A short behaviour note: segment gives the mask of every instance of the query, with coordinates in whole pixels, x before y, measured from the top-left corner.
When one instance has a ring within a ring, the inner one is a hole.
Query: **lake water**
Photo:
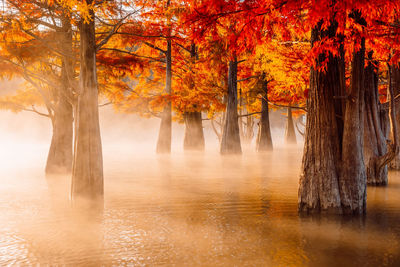
[[[297,211],[297,195],[301,156],[301,148],[278,148],[272,153],[258,154],[254,152],[246,152],[240,157],[222,157],[216,152],[189,154],[178,152],[171,156],[158,156],[151,153],[141,154],[135,146],[109,147],[104,151],[105,163],[105,200],[103,213],[84,212],[71,208],[68,201],[69,177],[45,177],[43,173],[46,148],[42,146],[31,146],[27,149],[22,143],[16,147],[0,152],[0,265],[38,265],[103,266],[339,266],[400,266],[400,172],[389,172],[389,187],[368,188],[368,215],[364,218],[337,218],[299,217]]]

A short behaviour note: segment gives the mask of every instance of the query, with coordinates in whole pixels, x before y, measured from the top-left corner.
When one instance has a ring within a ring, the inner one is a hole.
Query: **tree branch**
[[[145,41],[142,41],[144,44],[163,53],[165,54],[168,52],[152,44]]]
[[[118,21],[118,23],[116,23],[107,35],[100,43],[96,45],[96,51],[98,51],[102,46],[106,44],[109,40],[118,30],[122,25],[122,22],[131,15],[135,13],[136,12],[134,12],[127,14],[127,15]]]
[[[140,58],[144,58],[149,59],[163,63],[165,62],[162,59],[158,58],[151,57],[139,55],[134,53],[122,50],[115,48],[102,48],[99,50],[106,50],[113,51],[126,54]]]

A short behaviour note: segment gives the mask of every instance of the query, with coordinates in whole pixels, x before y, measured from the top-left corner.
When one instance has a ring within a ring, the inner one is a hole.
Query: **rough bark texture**
[[[162,113],[160,128],[159,133],[157,145],[156,152],[161,154],[164,153],[171,153],[172,124],[172,110],[171,101],[168,100],[168,102],[164,109]],[[171,40],[169,39],[167,40],[166,63],[166,84],[165,93],[170,95],[172,91],[172,57],[171,50],[172,52]]]
[[[390,67],[390,71],[389,75],[390,75],[389,81],[390,79],[390,85],[388,86],[392,86],[394,93],[395,96],[398,96],[400,93],[400,65],[395,65]],[[389,166],[393,169],[396,170],[400,170],[400,155],[396,155],[394,159],[391,162]],[[396,120],[397,128],[399,128],[400,126],[400,111],[399,113],[397,109],[396,117],[395,122]],[[400,130],[397,134],[397,140],[400,140]]]
[[[309,96],[307,100],[307,107],[308,111],[307,115],[305,139],[302,166],[302,171],[299,184],[299,211],[309,213],[318,213],[322,212],[333,213],[342,213],[339,185],[341,141],[340,126],[341,109],[342,103],[336,104],[333,96],[342,96],[344,89],[344,62],[343,57],[334,57],[329,54],[329,61],[326,67],[326,72],[322,72],[312,68],[311,71]],[[320,31],[321,22],[317,27],[312,30],[312,43],[326,36],[335,37],[336,29],[335,25],[330,26],[327,31]],[[317,60],[317,64],[324,61],[325,56],[321,54]]]
[[[285,131],[285,142],[288,144],[296,144],[296,137],[294,125],[291,106],[290,108],[289,106],[287,109],[287,123]]]
[[[265,151],[269,151],[273,150],[273,145],[272,141],[270,125],[269,116],[268,95],[268,82],[264,81],[262,85],[263,94],[261,102],[262,102],[262,107],[261,116],[259,124],[259,130],[257,142],[257,151],[260,152]]]
[[[381,107],[379,117],[380,115],[381,128],[384,136],[386,140],[389,140],[390,136],[390,121],[389,114],[388,110],[382,109]],[[381,106],[382,108],[382,105]]]
[[[379,156],[380,158],[387,153],[387,146],[385,133],[381,127],[386,125],[381,122],[380,110],[379,106],[380,106],[378,91],[378,79],[377,70],[371,62],[370,62],[365,69],[365,108],[364,115],[365,113],[364,130],[364,159],[366,167],[367,179],[367,183],[371,185],[387,185],[387,166],[381,168],[377,165]]]
[[[80,27],[80,54],[80,85],[76,110],[75,129],[75,152],[73,165],[72,186],[72,198],[75,202],[83,199],[92,201],[103,199],[103,165],[101,140],[99,123],[98,104],[98,95],[96,63],[95,31],[94,16],[93,11],[90,11],[91,21],[87,22],[82,21]]]
[[[73,68],[71,59],[64,56],[62,61],[61,78],[61,87],[56,90],[53,97],[55,101],[52,120],[53,132],[51,143],[48,156],[45,170],[46,174],[63,173],[67,173],[71,172],[72,166],[73,150],[72,152],[73,134],[73,108],[67,96],[70,95],[68,75],[73,72]],[[72,31],[69,19],[64,19],[63,24],[62,31],[59,32],[61,49],[65,54],[70,55],[72,54]]]
[[[186,112],[184,115],[185,127],[184,146],[184,150],[195,150],[200,151],[204,150],[205,144],[202,122],[201,112]]]
[[[339,180],[340,184],[340,192],[343,212],[347,214],[360,214],[366,212],[366,176],[363,151],[364,141],[364,137],[363,133],[364,127],[364,67],[365,45],[365,40],[363,40],[359,51],[354,53],[352,63],[350,93],[346,102],[346,108],[345,112],[342,151],[342,161],[341,176]],[[357,11],[355,16],[361,16]]]
[[[310,90],[307,104],[308,112],[306,127],[306,138],[303,159],[302,174],[300,178],[299,197],[299,210],[309,212],[333,211],[334,213],[361,214],[366,211],[366,176],[363,153],[364,137],[364,71],[365,39],[361,43],[361,49],[353,54],[350,91],[348,96],[345,95],[344,56],[342,44],[338,56],[329,55],[329,61],[326,67],[326,72],[321,72],[311,69]],[[324,37],[336,37],[336,23],[331,23],[327,30],[320,31],[321,23],[312,32],[312,42],[319,40]],[[352,16],[361,24],[365,24],[359,12],[353,12]],[[324,61],[325,57],[322,53],[317,60],[317,66]],[[344,106],[341,99],[347,99]]]
[[[222,139],[221,144],[221,148],[220,150],[221,154],[241,154],[241,146],[239,129],[238,118],[237,105],[238,101],[237,96],[237,60],[229,61],[228,80],[228,97],[226,113],[226,117]]]

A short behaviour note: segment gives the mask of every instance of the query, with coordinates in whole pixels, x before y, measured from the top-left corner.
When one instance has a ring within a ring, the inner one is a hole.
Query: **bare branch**
[[[152,44],[145,41],[143,41],[144,44],[163,53],[165,54],[168,52]]]
[[[246,117],[258,114],[261,114],[261,112],[254,112],[252,113],[245,114],[239,115],[237,116],[239,117]]]
[[[238,80],[237,81],[237,82],[241,82],[256,78],[259,78],[259,75],[255,75],[253,76],[252,76]]]
[[[126,54],[140,58],[144,58],[149,59],[163,63],[165,62],[162,59],[158,58],[151,57],[139,55],[134,53],[123,50],[122,50],[115,48],[102,48],[99,50],[106,50],[113,51]]]
[[[96,51],[97,51],[110,40],[110,39],[118,30],[122,25],[123,21],[130,16],[136,12],[133,12],[128,14],[117,22],[110,31],[107,35],[100,43],[96,45]]]

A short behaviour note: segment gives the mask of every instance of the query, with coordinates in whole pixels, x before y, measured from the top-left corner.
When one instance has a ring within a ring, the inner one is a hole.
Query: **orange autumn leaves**
[[[227,64],[236,57],[239,62],[238,69],[239,90],[249,112],[260,110],[260,86],[261,78],[268,82],[268,101],[278,104],[305,106],[309,83],[309,68],[313,66],[315,57],[323,53],[339,54],[338,37],[326,38],[314,44],[312,49],[309,41],[311,29],[323,19],[322,29],[326,29],[334,20],[337,25],[338,33],[342,39],[347,65],[361,38],[366,38],[367,50],[374,50],[374,59],[380,62],[397,62],[400,57],[400,26],[399,22],[400,2],[393,0],[362,1],[302,0],[187,0],[183,1],[173,0],[86,1],[68,0],[47,0],[47,8],[39,8],[35,1],[13,0],[19,23],[15,20],[2,32],[3,40],[16,40],[13,57],[19,56],[31,64],[31,68],[37,68],[36,59],[43,58],[50,62],[60,64],[59,55],[44,48],[44,44],[53,48],[54,33],[37,24],[36,20],[51,20],[50,13],[66,13],[72,22],[76,46],[80,40],[77,32],[80,17],[87,21],[92,10],[96,16],[96,41],[99,45],[103,40],[108,39],[97,51],[98,79],[101,95],[122,112],[134,112],[146,116],[157,116],[167,102],[171,101],[177,119],[181,118],[182,113],[192,111],[205,111],[211,116],[225,109],[224,96],[227,91]],[[172,95],[165,93],[165,54],[168,39],[172,41]],[[363,27],[354,22],[349,13],[356,9],[361,11],[368,27]],[[44,43],[39,42],[21,30],[19,22],[26,28],[32,28]],[[9,68],[14,75],[21,75],[20,70]],[[7,51],[3,49],[2,55],[7,57]],[[195,46],[195,54],[190,50]],[[77,76],[80,69],[76,68]]]

